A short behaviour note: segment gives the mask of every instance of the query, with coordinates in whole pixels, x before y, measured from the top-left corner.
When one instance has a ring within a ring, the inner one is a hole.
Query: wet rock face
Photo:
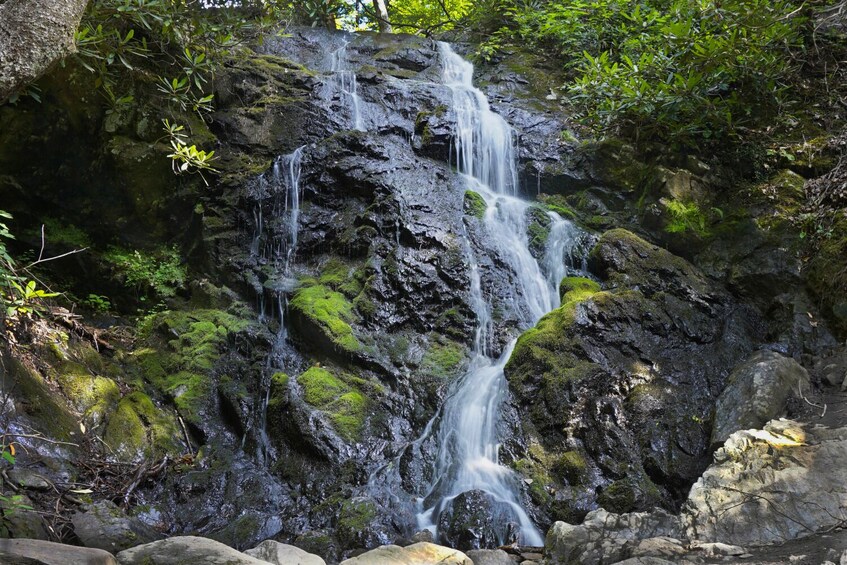
[[[529,412],[523,427],[541,444],[536,453],[518,463],[543,482],[548,495],[534,485],[530,493],[547,510],[574,519],[587,500],[614,511],[630,511],[660,505],[672,508],[708,464],[711,411],[732,367],[750,351],[756,338],[755,315],[744,311],[724,290],[710,282],[692,265],[622,229],[605,233],[590,254],[589,265],[606,290],[572,290],[563,296],[563,305],[522,336],[505,371],[519,403]]]
[[[462,493],[451,501],[449,508],[442,510],[438,526],[444,541],[447,545],[463,550],[487,548],[512,542],[504,537],[508,535],[509,524],[504,522],[504,516],[508,516],[508,510],[502,509],[498,510],[498,504],[482,491],[475,490]]]

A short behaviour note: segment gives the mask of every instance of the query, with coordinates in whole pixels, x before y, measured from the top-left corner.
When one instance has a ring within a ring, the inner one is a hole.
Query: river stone
[[[83,507],[83,511],[75,512],[71,520],[74,528],[74,532],[84,546],[101,549],[112,552],[118,552],[128,548],[162,539],[162,535],[152,528],[137,519],[126,516],[120,508],[109,500],[103,500]]]
[[[383,546],[342,562],[341,565],[474,565],[473,561],[466,555],[460,551],[426,542],[421,542],[403,548],[395,545]]]
[[[277,565],[326,565],[324,559],[294,546],[280,543],[272,540],[266,540],[253,549],[247,550],[243,553],[256,558]]]
[[[770,420],[783,414],[790,398],[799,396],[801,389],[804,395],[809,389],[809,378],[806,370],[793,360],[771,351],[757,351],[732,371],[727,386],[717,400],[711,440],[713,447],[719,446],[735,431],[744,429],[759,428]]]
[[[468,550],[467,555],[475,565],[514,565],[515,562],[505,551],[498,549],[493,550],[487,549]]]
[[[24,539],[0,539],[0,562],[9,565],[118,565],[118,562],[112,554],[100,549],[78,547],[40,540]]]
[[[148,565],[152,563],[158,565],[185,565],[189,564],[220,565],[267,565],[267,562],[242,553],[219,542],[206,538],[191,536],[179,536],[134,547],[120,552],[117,557],[121,565]]]

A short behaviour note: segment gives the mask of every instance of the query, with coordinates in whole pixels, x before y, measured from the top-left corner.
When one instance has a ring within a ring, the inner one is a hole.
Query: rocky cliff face
[[[82,419],[86,437],[100,437],[122,461],[180,460],[153,477],[149,463],[129,494],[114,492],[113,500],[139,508],[140,519],[169,533],[200,532],[241,548],[271,536],[334,560],[350,550],[404,539],[415,533],[414,501],[430,478],[434,441],[414,442],[440,406],[447,388],[467,367],[475,323],[465,237],[478,261],[482,290],[492,297],[496,350],[525,330],[514,308],[515,275],[487,239],[477,200],[451,166],[455,114],[434,41],[415,37],[297,31],[227,61],[215,84],[218,107],[209,124],[193,123],[193,131],[218,149],[221,173],[210,188],[171,177],[154,133],[155,109],[143,106],[117,117],[76,101],[49,98],[45,114],[32,108],[0,109],[3,205],[34,226],[52,220],[65,240],[54,243],[56,252],[87,241],[93,250],[54,276],[78,294],[110,294],[123,312],[162,298],[163,306],[130,331],[109,315],[96,318],[111,349],[104,364],[84,336],[49,334],[15,375],[33,386],[16,388],[14,417],[53,437],[67,438]],[[660,506],[675,510],[710,461],[714,407],[734,367],[762,346],[805,361],[834,343],[804,289],[793,231],[777,214],[781,200],[750,195],[751,202],[730,202],[710,235],[668,236],[666,198],[718,193],[733,181],[727,172],[694,159],[682,163],[667,155],[645,164],[626,144],[565,142],[563,114],[507,65],[480,74],[493,106],[517,130],[522,192],[538,197],[526,224],[537,253],[543,249],[550,230],[548,209],[585,228],[584,276],[562,280],[562,305],[521,336],[506,370],[511,391],[503,408],[501,458],[525,478],[524,504],[542,529],[555,520],[578,521],[593,509],[626,512]],[[119,299],[128,290],[113,251],[136,246],[161,265],[173,245],[187,258],[188,279],[181,289],[135,288],[135,299]],[[449,521],[452,538],[479,545],[490,515],[470,497]],[[45,452],[21,463],[49,474],[47,462],[75,457]],[[346,69],[357,76],[358,129],[349,84],[340,84],[338,71]],[[48,417],[30,402],[34,389],[61,407]],[[787,173],[771,181],[790,203],[794,178]],[[28,207],[23,197],[38,187],[46,204],[42,211]],[[296,181],[301,201],[297,218],[291,216],[291,187]],[[51,174],[24,149],[48,156]],[[60,149],[51,145],[57,137],[78,141]]]

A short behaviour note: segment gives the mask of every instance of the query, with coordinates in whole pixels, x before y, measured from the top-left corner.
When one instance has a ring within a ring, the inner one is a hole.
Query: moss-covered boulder
[[[347,297],[325,285],[318,283],[304,286],[297,290],[291,299],[290,306],[292,313],[292,325],[300,341],[309,349],[329,351],[339,356],[354,354],[362,349],[362,345],[355,335],[351,324],[356,318],[354,307]]]
[[[129,460],[137,460],[145,458],[157,458],[169,453],[177,453],[181,452],[180,429],[175,417],[164,409],[156,406],[146,394],[137,391],[129,394],[120,400],[114,413],[109,417],[103,439],[115,453]]]
[[[709,417],[730,368],[754,346],[754,313],[744,313],[724,290],[712,283],[691,264],[623,229],[604,233],[589,255],[592,272],[601,282],[579,277],[562,280],[562,306],[542,318],[535,327],[522,334],[506,367],[506,375],[525,415],[524,430],[538,447],[518,468],[534,481],[540,480],[550,487],[532,497],[550,515],[572,520],[598,504],[617,509],[645,509],[657,504],[672,507],[709,462]],[[562,505],[560,498],[573,502]]]
[[[362,381],[346,374],[334,372],[318,366],[313,366],[296,379],[301,388],[303,397],[307,403],[322,411],[332,423],[337,433],[347,441],[355,441],[360,439],[365,423],[369,399],[354,383]]]

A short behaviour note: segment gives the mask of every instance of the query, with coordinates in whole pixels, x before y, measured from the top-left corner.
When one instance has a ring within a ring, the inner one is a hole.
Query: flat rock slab
[[[324,559],[316,555],[307,552],[297,547],[270,540],[266,540],[254,548],[243,552],[252,557],[263,560],[275,565],[326,565]]]
[[[103,550],[73,546],[40,540],[22,539],[0,539],[0,563],[8,565],[118,565],[118,562],[113,555]]]
[[[380,547],[353,558],[343,561],[340,565],[474,565],[473,561],[465,554],[457,550],[426,542],[421,542],[405,547],[390,545]]]
[[[249,556],[219,542],[206,538],[190,536],[180,536],[146,544],[122,551],[117,556],[120,565],[193,565],[197,564],[210,565],[268,565],[268,562]]]
[[[101,549],[116,553],[135,546],[160,540],[164,537],[152,528],[139,520],[128,516],[116,505],[109,501],[100,501],[94,504],[84,505],[83,511],[75,513],[71,519],[75,533],[85,547]]]

